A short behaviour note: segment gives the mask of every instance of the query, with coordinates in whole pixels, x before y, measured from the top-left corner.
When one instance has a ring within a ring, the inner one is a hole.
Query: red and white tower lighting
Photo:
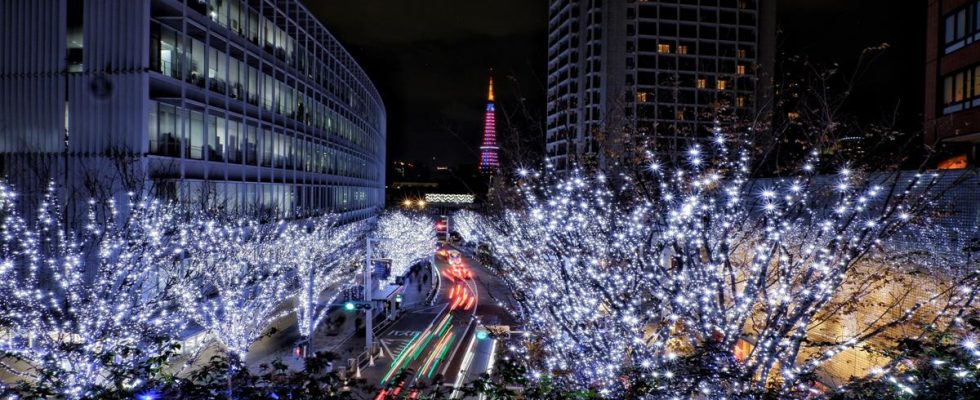
[[[495,117],[494,95],[493,88],[493,79],[491,74],[489,85],[488,100],[485,115],[485,123],[483,141],[481,147],[480,171],[485,172],[493,172],[499,170],[498,153],[498,148],[496,140]]]

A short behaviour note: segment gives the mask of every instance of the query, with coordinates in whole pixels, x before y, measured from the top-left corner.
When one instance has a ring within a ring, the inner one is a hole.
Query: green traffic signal
[[[344,309],[348,311],[352,311],[355,310],[356,307],[354,303],[352,302],[346,302],[344,305]]]
[[[476,333],[476,338],[479,340],[484,340],[488,338],[489,336],[487,331],[483,330],[478,330]]]

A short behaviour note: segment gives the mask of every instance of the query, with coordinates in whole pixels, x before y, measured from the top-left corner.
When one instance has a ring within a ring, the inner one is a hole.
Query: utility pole
[[[373,271],[371,237],[366,237],[366,256],[364,274],[364,301],[368,306],[365,310],[365,347],[373,367],[373,352],[374,348],[373,327],[373,311],[372,296],[373,292],[372,287],[373,281],[372,277]]]

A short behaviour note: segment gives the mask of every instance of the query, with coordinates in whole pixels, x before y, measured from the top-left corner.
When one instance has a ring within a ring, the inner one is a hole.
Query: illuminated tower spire
[[[485,123],[483,141],[481,148],[480,170],[483,172],[493,172],[499,169],[498,154],[498,147],[496,141],[495,114],[493,84],[492,69],[489,83],[488,100],[485,115]]]

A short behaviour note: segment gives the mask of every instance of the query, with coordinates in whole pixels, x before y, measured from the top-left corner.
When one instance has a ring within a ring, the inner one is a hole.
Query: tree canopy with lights
[[[435,252],[434,246],[436,241],[434,223],[432,219],[418,214],[407,213],[400,211],[390,211],[381,215],[378,220],[374,235],[377,240],[375,250],[381,258],[391,259],[391,277],[403,276],[413,264],[428,258]]]
[[[683,160],[669,164],[648,153],[644,175],[610,175],[578,169],[564,175],[525,172],[516,183],[525,203],[481,219],[477,230],[491,243],[502,275],[514,293],[529,333],[519,350],[533,378],[551,380],[571,388],[597,388],[603,395],[618,397],[626,393],[697,396],[747,396],[767,392],[796,397],[821,388],[820,378],[838,357],[854,353],[899,329],[957,329],[974,303],[977,285],[977,267],[963,251],[929,253],[930,247],[950,245],[921,234],[939,229],[931,215],[942,193],[934,173],[866,173],[840,164],[833,175],[819,173],[829,168],[816,149],[800,164],[797,173],[778,178],[752,179],[748,136],[725,132],[717,125],[711,142],[690,146]],[[910,246],[920,250],[917,257],[902,256]],[[915,270],[936,272],[902,280]],[[888,374],[889,363],[883,360],[877,374]]]

